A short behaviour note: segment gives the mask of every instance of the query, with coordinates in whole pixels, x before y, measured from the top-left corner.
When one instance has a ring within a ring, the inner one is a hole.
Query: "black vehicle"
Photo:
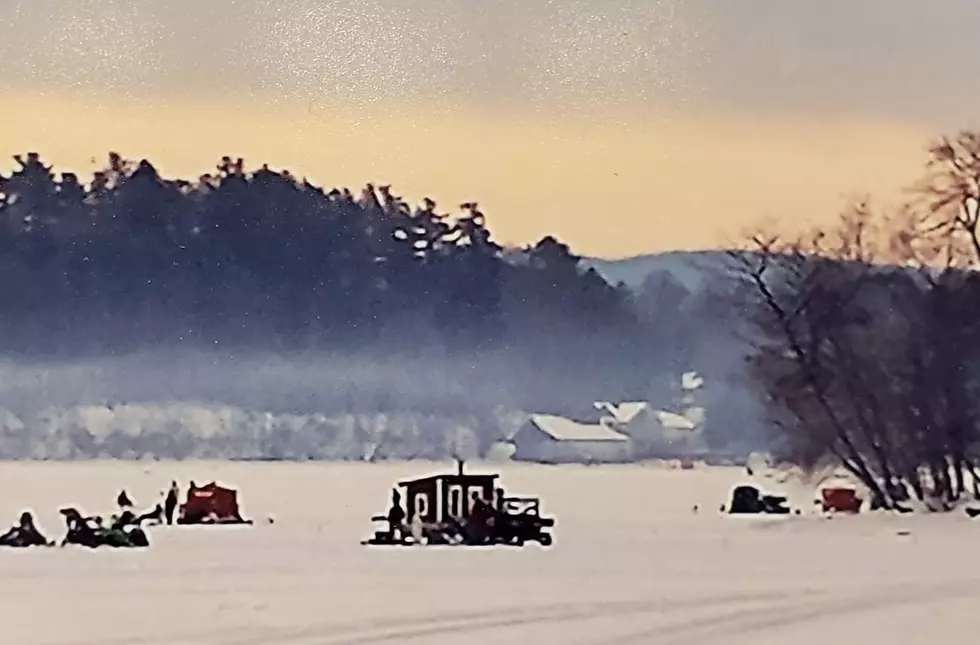
[[[790,509],[787,505],[787,498],[783,496],[763,494],[757,487],[749,485],[740,485],[733,489],[728,512],[732,514],[771,514],[784,515],[790,513]]]
[[[528,541],[534,541],[543,546],[550,546],[552,542],[552,535],[545,529],[554,527],[555,523],[554,519],[540,516],[540,500],[536,498],[526,498],[512,497],[500,500],[499,511],[495,516],[491,532],[496,543],[511,544],[522,546]]]

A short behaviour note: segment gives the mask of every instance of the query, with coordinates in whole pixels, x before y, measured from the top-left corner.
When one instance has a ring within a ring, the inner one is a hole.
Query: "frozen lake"
[[[472,472],[500,469],[507,493],[543,496],[543,512],[557,518],[554,547],[471,549],[445,547],[385,549],[358,544],[374,529],[369,517],[385,510],[393,481],[452,469],[451,464],[365,464],[49,462],[0,464],[0,522],[11,524],[22,509],[34,510],[42,531],[59,540],[63,530],[57,508],[75,504],[87,513],[111,514],[117,493],[124,487],[140,509],[152,506],[171,481],[205,483],[214,479],[239,489],[243,513],[257,521],[254,527],[150,527],[151,548],[143,551],[62,549],[0,550],[4,642],[21,645],[134,645],[138,644],[325,645],[348,643],[441,643],[634,644],[890,644],[974,643],[980,626],[980,572],[969,563],[980,539],[980,523],[962,515],[837,517],[731,518],[717,513],[731,486],[742,479],[742,470],[719,468],[679,471],[653,467],[551,467],[471,465]],[[792,500],[810,511],[811,491],[790,490]]]

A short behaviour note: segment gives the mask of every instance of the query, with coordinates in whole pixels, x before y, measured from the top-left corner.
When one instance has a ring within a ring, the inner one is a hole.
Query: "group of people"
[[[144,547],[149,546],[148,538],[141,526],[140,518],[135,518],[130,511],[124,511],[113,517],[109,526],[105,526],[100,516],[85,517],[76,508],[67,508],[60,511],[66,520],[67,534],[60,545],[74,544],[94,548],[101,546],[122,547]]]
[[[500,510],[496,508],[479,493],[475,491],[469,501],[469,512],[464,516],[450,516],[448,526],[429,527],[424,525],[422,515],[417,508],[411,519],[406,523],[407,514],[401,504],[401,495],[397,489],[392,492],[392,504],[388,511],[387,516],[390,541],[404,541],[409,534],[417,544],[427,531],[431,537],[433,530],[449,541],[464,541],[469,544],[482,544],[488,541]]]
[[[152,510],[140,516],[136,517],[137,523],[141,523],[141,520],[148,520],[169,525],[173,524],[175,520],[175,515],[179,505],[179,488],[176,481],[173,481],[168,491],[162,504],[158,503]],[[132,516],[132,510],[134,504],[124,489],[117,498],[117,503],[123,514],[128,513]],[[191,485],[193,489],[193,481]]]
[[[61,509],[60,513],[65,519],[67,532],[61,544],[79,544],[87,546],[147,546],[148,542],[142,528],[143,523],[173,524],[179,504],[179,486],[173,481],[162,503],[158,503],[152,510],[136,515],[133,511],[134,504],[125,490],[121,491],[116,501],[120,511],[106,526],[101,516],[86,517],[73,507]],[[54,546],[54,542],[49,540],[37,527],[32,512],[24,511],[14,526],[0,536],[0,547]]]
[[[113,518],[109,526],[105,526],[100,516],[85,517],[76,509],[72,507],[59,511],[65,520],[67,531],[60,545],[75,544],[91,547],[105,546],[126,547],[148,546],[148,539],[131,513],[127,516],[125,512]],[[18,548],[38,546],[54,546],[55,542],[50,540],[37,528],[32,513],[24,511],[14,526],[0,537],[0,546]]]

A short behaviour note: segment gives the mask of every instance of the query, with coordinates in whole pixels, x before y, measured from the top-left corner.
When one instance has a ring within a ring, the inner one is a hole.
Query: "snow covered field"
[[[213,479],[240,488],[244,514],[258,521],[255,527],[150,528],[151,548],[145,551],[60,549],[0,550],[2,643],[93,645],[179,644],[304,645],[399,643],[629,644],[783,644],[891,645],[975,643],[980,629],[980,571],[971,558],[980,539],[980,524],[961,515],[935,516],[732,518],[717,513],[731,485],[742,479],[742,470],[717,468],[678,472],[649,466],[599,467],[504,466],[502,482],[510,494],[541,494],[545,513],[557,517],[555,546],[482,549],[444,548],[384,549],[359,546],[373,528],[369,518],[385,509],[391,485],[396,479],[451,469],[447,464],[209,463],[0,463],[0,522],[12,523],[21,509],[35,510],[40,528],[59,540],[63,529],[56,509],[67,504],[108,515],[119,490],[125,487],[139,508],[151,507],[172,479],[205,483]],[[791,497],[809,511],[812,495],[800,488]],[[472,472],[495,466],[471,465]]]

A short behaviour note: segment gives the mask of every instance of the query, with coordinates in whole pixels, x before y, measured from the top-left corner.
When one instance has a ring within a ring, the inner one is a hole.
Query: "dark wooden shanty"
[[[433,475],[418,479],[398,482],[405,490],[405,508],[408,522],[418,513],[423,523],[446,523],[452,518],[465,519],[469,517],[474,496],[478,496],[488,503],[493,504],[495,495],[495,482],[499,475],[492,474],[469,474],[463,472],[463,462],[459,461],[456,474],[447,474]]]

